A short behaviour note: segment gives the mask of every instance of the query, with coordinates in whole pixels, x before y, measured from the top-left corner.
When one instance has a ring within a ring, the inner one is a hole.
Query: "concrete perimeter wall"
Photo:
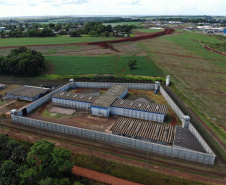
[[[163,88],[164,87],[160,86],[160,92],[162,95],[166,100],[170,106],[179,118],[181,121],[184,116],[184,114],[174,102],[171,98]]]
[[[194,127],[190,122],[189,127],[190,128],[188,128],[196,138],[202,146],[207,153],[215,155],[214,153],[205,141]]]
[[[213,165],[214,163],[215,155],[198,152],[187,149],[182,149],[174,147],[167,146],[155,143],[147,142],[121,136],[105,133],[74,127],[48,122],[28,118],[19,116],[12,115],[12,121],[16,123],[19,123],[24,125],[33,127],[59,133],[76,136],[88,139],[105,142],[110,144],[114,144],[119,145],[130,148],[135,148],[133,149],[141,150],[158,154],[182,159],[190,161],[192,161],[200,163]]]
[[[113,86],[114,85],[124,85],[128,87],[130,89],[139,89],[143,90],[141,89],[148,90],[154,90],[155,86],[154,84],[140,83],[115,83],[99,82],[74,82],[75,85],[79,88],[109,88]]]
[[[190,121],[189,126],[188,128],[196,138],[200,144],[201,144],[205,151],[209,154],[211,154],[215,156],[214,152],[211,149],[202,137],[194,127]],[[160,86],[160,92],[163,96],[174,111],[181,120],[182,120],[183,116],[184,116],[184,114],[180,109],[174,102],[171,98],[163,88],[163,87]]]

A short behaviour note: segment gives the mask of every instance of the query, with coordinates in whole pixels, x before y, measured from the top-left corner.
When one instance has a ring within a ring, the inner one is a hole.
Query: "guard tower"
[[[74,83],[74,79],[70,79],[69,82],[71,86],[71,88],[76,89],[76,84]]]
[[[187,128],[188,130],[190,122],[190,117],[188,115],[184,115],[184,117],[182,119],[182,126],[183,128]]]
[[[154,94],[157,94],[160,88],[160,82],[158,81],[155,82]]]
[[[166,86],[169,86],[170,84],[170,75],[167,75],[166,78]]]

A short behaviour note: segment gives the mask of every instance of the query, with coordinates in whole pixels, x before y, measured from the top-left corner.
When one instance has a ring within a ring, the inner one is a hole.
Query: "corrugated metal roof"
[[[158,104],[154,103],[142,102],[133,100],[119,99],[112,104],[112,106],[117,107],[131,109],[144,111],[149,112],[157,113],[166,115],[167,114],[168,106],[166,105]]]
[[[61,91],[52,96],[52,98],[58,98],[62,99],[71,100],[85,102],[90,103],[94,101],[98,98],[98,96],[87,94],[80,93],[76,93],[64,91]]]
[[[95,100],[92,104],[92,106],[105,107],[110,107],[113,102],[118,98],[119,98],[122,93],[129,88],[127,86],[119,85],[115,85],[110,88],[104,93]]]
[[[115,96],[119,97],[124,91],[128,89],[128,87],[123,85],[115,85],[113,86],[106,91],[103,95],[106,96]]]
[[[173,143],[175,132],[175,128],[174,126],[170,126],[163,124],[155,123],[149,122],[151,121],[146,121],[134,119],[122,117],[120,117],[114,124],[110,130],[110,131],[118,133],[135,137],[143,138],[155,141],[158,141],[171,144]]]
[[[20,86],[20,87],[13,89],[7,92],[6,93],[6,94],[10,94],[16,96],[27,97],[32,98],[37,96],[41,94],[43,94],[51,90],[49,88],[45,88],[30,86]]]
[[[92,106],[105,107],[107,108],[111,106],[110,105],[119,97],[115,96],[108,96],[102,95],[100,96],[91,104]]]

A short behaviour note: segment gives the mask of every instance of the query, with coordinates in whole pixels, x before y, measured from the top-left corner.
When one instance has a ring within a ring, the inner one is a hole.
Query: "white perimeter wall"
[[[154,90],[155,86],[154,84],[137,83],[115,83],[99,82],[75,82],[73,83],[77,86],[75,87],[82,88],[109,88],[113,86],[114,85],[124,85],[128,87],[130,89],[141,89]]]
[[[105,133],[75,127],[63,125],[58,124],[49,122],[42,121],[19,116],[16,116],[12,115],[12,120],[13,122],[22,124],[28,126],[51,131],[80,137],[100,141],[107,142],[105,143],[120,145],[125,147],[132,148],[139,150],[144,150],[142,151],[150,152],[162,155],[167,156],[178,158],[190,161],[198,162],[200,163],[214,165],[215,155],[198,152],[187,149],[172,147],[155,143],[148,142],[116,135]]]

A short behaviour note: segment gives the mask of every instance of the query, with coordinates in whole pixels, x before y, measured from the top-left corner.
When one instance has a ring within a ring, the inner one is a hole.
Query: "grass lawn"
[[[138,56],[133,59],[137,59],[137,65],[136,69],[132,70],[128,68],[128,63],[130,59],[130,57],[129,56],[117,57],[113,56],[93,57],[61,56],[45,56],[46,59],[54,64],[55,68],[54,74],[61,75],[72,75],[95,74],[110,74],[127,75],[131,75],[154,76],[158,76],[162,75],[158,71],[156,67],[150,59],[146,59],[146,58],[142,56]]]
[[[136,29],[136,31],[148,33],[151,33],[163,31],[163,29]]]
[[[201,43],[195,42],[193,40],[208,42],[212,42],[223,43],[224,41],[219,40],[212,37],[207,36],[203,34],[193,33],[183,33],[181,34],[166,38],[166,39],[175,43],[179,45],[193,53],[193,54],[198,55],[206,59],[216,61],[216,64],[222,65],[222,63],[217,61],[218,60],[224,60],[225,58],[225,57],[215,53],[209,51],[202,47]]]
[[[56,44],[75,43],[89,42],[102,41],[118,39],[119,38],[113,37],[86,37],[88,36],[82,37],[71,37],[64,35],[63,36],[51,37],[41,37],[23,38],[9,38],[1,39],[0,43],[0,47],[14,46],[31,45],[39,45]]]
[[[151,40],[146,40],[139,43],[140,46],[153,61],[157,63],[164,72],[171,75],[173,84],[175,87],[174,91],[178,94],[180,92],[184,97],[184,102],[186,99],[186,104],[195,111],[218,136],[226,143],[224,130],[226,127],[225,117],[226,103],[225,95],[226,89],[226,58],[218,54],[205,49],[202,44],[192,40],[207,42],[223,43],[224,42],[207,35],[195,33],[189,33],[188,32],[175,35],[174,34]],[[159,53],[153,53],[155,52],[161,52]]]
[[[141,24],[143,22],[118,22],[116,23],[105,23],[102,25],[133,25],[137,26]]]
[[[0,99],[0,107],[8,103],[8,101],[4,100],[1,101]]]

